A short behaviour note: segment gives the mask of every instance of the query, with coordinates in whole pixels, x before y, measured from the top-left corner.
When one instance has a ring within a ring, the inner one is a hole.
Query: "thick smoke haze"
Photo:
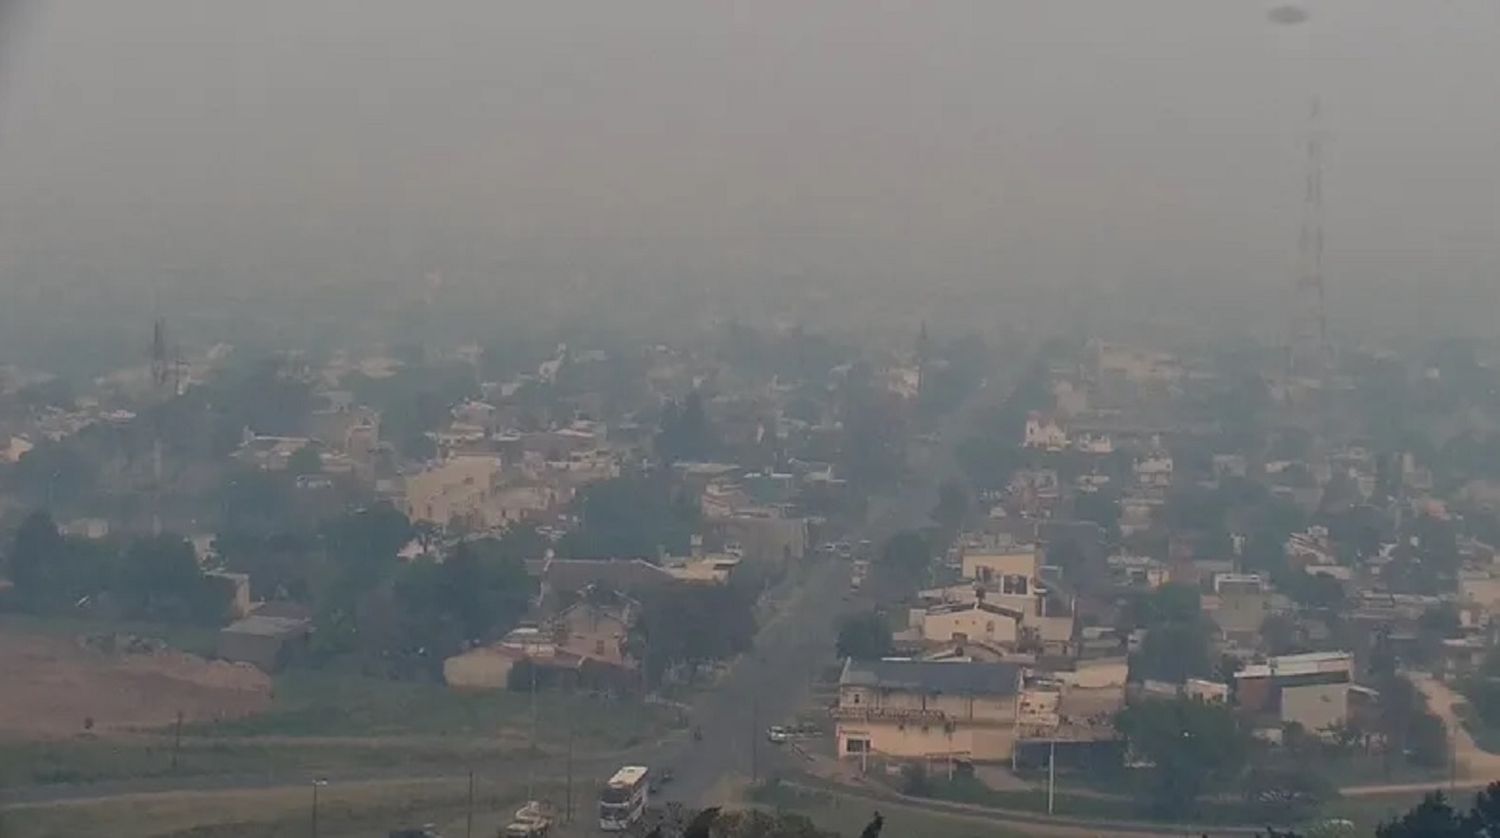
[[[1308,101],[1315,90],[1324,101],[1329,287],[1337,332],[1380,326],[1492,333],[1488,311],[1500,282],[1500,108],[1500,7],[1491,1],[1328,0],[1300,27],[1273,25],[1266,4],[1165,0],[1030,2],[488,2],[78,0],[40,5],[6,41],[0,95],[0,321],[7,348],[134,329],[157,308],[202,335],[275,334],[299,340],[364,320],[428,328],[595,317],[793,315],[832,322],[928,317],[971,326],[1081,315],[1144,322],[1228,322],[1270,339],[1281,326],[1296,259]]]

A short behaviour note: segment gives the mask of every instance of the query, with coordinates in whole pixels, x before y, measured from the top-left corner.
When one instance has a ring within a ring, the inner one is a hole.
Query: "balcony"
[[[852,721],[883,721],[911,723],[940,724],[950,719],[943,711],[914,708],[903,708],[855,705],[850,706],[836,706],[831,709],[831,716],[837,720]]]

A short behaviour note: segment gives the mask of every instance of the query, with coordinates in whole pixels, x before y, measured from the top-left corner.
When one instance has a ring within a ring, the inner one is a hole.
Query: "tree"
[[[655,558],[660,551],[681,555],[689,549],[699,514],[697,507],[672,484],[667,474],[649,476],[625,476],[597,483],[584,489],[574,507],[581,519],[581,525],[563,538],[557,546],[558,554],[575,558]]]
[[[1226,705],[1182,698],[1173,700],[1147,700],[1128,706],[1116,719],[1117,728],[1125,735],[1132,750],[1152,764],[1146,795],[1152,809],[1161,815],[1180,815],[1190,811],[1198,797],[1205,793],[1227,785],[1237,778],[1249,752],[1249,736]]]
[[[770,813],[755,809],[747,809],[720,814],[713,826],[712,835],[716,838],[837,838],[837,834],[819,829],[811,820],[804,816],[786,812]]]
[[[837,653],[840,658],[877,659],[889,655],[892,650],[892,632],[884,617],[874,610],[846,616],[840,620],[837,640]]]
[[[388,378],[354,377],[351,387],[359,401],[381,411],[380,432],[382,439],[389,441],[406,457],[424,460],[435,453],[435,446],[428,434],[449,419],[452,406],[479,394],[472,369],[468,364],[451,363],[409,367]]]
[[[1149,627],[1139,653],[1132,661],[1132,674],[1141,678],[1180,684],[1188,678],[1207,674],[1213,666],[1204,626],[1198,622],[1165,622]]]
[[[885,483],[899,476],[905,464],[905,416],[894,403],[891,396],[873,385],[868,367],[857,363],[849,375],[841,411],[843,437],[838,464],[857,486],[867,488]]]
[[[332,559],[341,566],[352,568],[377,569],[395,562],[398,551],[413,539],[414,531],[410,520],[390,503],[381,502],[368,507],[360,509],[329,522],[323,527],[323,542]]]
[[[996,436],[988,437],[973,437],[963,440],[957,447],[957,459],[971,485],[981,492],[1002,489],[1008,485],[1015,471],[1023,465],[1025,459],[1013,440]]]
[[[1119,523],[1122,513],[1118,493],[1112,490],[1102,489],[1096,491],[1079,493],[1074,502],[1074,516],[1080,520],[1090,521],[1098,525],[1111,543],[1116,542],[1120,535]]]
[[[115,589],[128,613],[135,617],[171,621],[188,621],[209,624],[220,622],[227,612],[228,600],[226,590],[202,574],[192,545],[178,536],[165,535],[140,538],[131,543],[123,555]]]
[[[709,460],[716,446],[713,433],[700,394],[695,390],[680,404],[669,404],[664,412],[656,442],[656,451],[665,462]]]
[[[961,528],[969,508],[969,497],[962,485],[956,481],[949,480],[941,484],[937,503],[930,516],[947,532],[956,532]]]
[[[1468,824],[1474,835],[1490,838],[1500,835],[1500,782],[1493,782],[1476,794],[1475,801],[1467,818]]]
[[[295,451],[288,460],[287,468],[288,472],[294,475],[313,475],[322,473],[322,458],[315,445],[307,444]]]
[[[641,613],[633,629],[633,641],[642,651],[641,655],[648,680],[656,684],[670,667],[681,665],[687,667],[691,678],[702,664],[727,659],[749,648],[755,633],[754,599],[752,592],[735,585],[719,586],[674,586],[643,597]]]
[[[759,809],[747,809],[726,812],[715,806],[692,814],[668,803],[663,824],[648,835],[679,835],[683,838],[839,838],[837,833],[821,830],[805,816],[783,812],[769,812]],[[879,813],[867,828],[861,838],[879,838]]]
[[[65,442],[44,442],[23,455],[16,465],[14,474],[16,483],[25,497],[49,508],[64,507],[74,503],[85,496],[96,482],[98,473],[97,463],[85,455],[73,445]]]
[[[1134,677],[1180,683],[1187,678],[1207,674],[1213,669],[1213,660],[1208,640],[1211,633],[1201,610],[1198,592],[1187,585],[1167,585],[1134,602],[1132,626],[1146,628],[1146,637],[1141,650],[1130,662]]]
[[[289,532],[266,536],[231,531],[222,533],[214,539],[214,551],[231,571],[248,574],[251,582],[252,596],[264,600],[310,601],[328,566],[312,537],[303,533]]]
[[[893,535],[883,546],[879,559],[880,566],[903,580],[918,580],[927,572],[931,562],[931,549],[926,538],[918,531],[906,530]]]
[[[482,539],[472,542],[462,542],[442,565],[442,609],[454,616],[466,639],[492,639],[510,629],[528,608],[535,587],[520,558],[505,554],[502,543],[495,539]]]
[[[499,555],[523,561],[542,557],[552,545],[551,541],[539,531],[536,525],[524,522],[516,522],[507,527],[498,539],[495,548]]]
[[[1376,838],[1467,838],[1482,834],[1470,828],[1463,815],[1453,809],[1442,791],[1435,791],[1425,796],[1421,803],[1400,817],[1377,827]]]
[[[40,604],[54,593],[58,564],[65,560],[66,545],[49,513],[38,511],[27,516],[16,532],[10,554],[10,578],[26,604]]]

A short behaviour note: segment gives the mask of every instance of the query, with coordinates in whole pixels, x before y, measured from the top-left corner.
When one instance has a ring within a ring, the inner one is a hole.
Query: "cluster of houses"
[[[1081,356],[1050,368],[1045,403],[1033,405],[1016,444],[1025,456],[1002,490],[984,495],[983,521],[959,538],[934,575],[944,583],[913,593],[900,607],[894,660],[845,662],[834,712],[840,757],[1026,762],[1041,744],[1076,759],[1122,745],[1111,721],[1129,700],[1182,696],[1230,704],[1265,738],[1277,740],[1291,725],[1316,736],[1372,725],[1381,697],[1368,673],[1377,641],[1406,666],[1449,676],[1472,672],[1496,645],[1500,596],[1500,562],[1493,547],[1464,534],[1453,506],[1500,510],[1500,493],[1475,480],[1446,496],[1435,495],[1433,471],[1410,452],[1378,454],[1356,437],[1332,442],[1311,430],[1313,445],[1204,450],[1205,440],[1223,439],[1202,415],[1184,407],[1221,383],[1212,366],[1187,364],[1170,355],[1095,342]],[[1123,603],[1169,585],[1195,592],[1213,660],[1234,661],[1213,675],[1167,683],[1132,675],[1128,660],[1147,642],[1149,628],[1121,628]],[[1237,482],[1311,522],[1279,543],[1275,574],[1249,563],[1247,541],[1254,534],[1229,517],[1222,532],[1201,531],[1171,515],[1173,505]],[[1096,496],[1108,499],[1114,516],[1083,515]],[[1451,557],[1435,555],[1446,540]]]

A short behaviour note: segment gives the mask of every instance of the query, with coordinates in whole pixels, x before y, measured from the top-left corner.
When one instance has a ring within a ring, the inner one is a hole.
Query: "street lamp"
[[[312,838],[317,838],[318,834],[318,806],[319,788],[323,787],[328,785],[328,780],[324,778],[316,778],[311,782],[312,790],[311,819],[311,832]]]

